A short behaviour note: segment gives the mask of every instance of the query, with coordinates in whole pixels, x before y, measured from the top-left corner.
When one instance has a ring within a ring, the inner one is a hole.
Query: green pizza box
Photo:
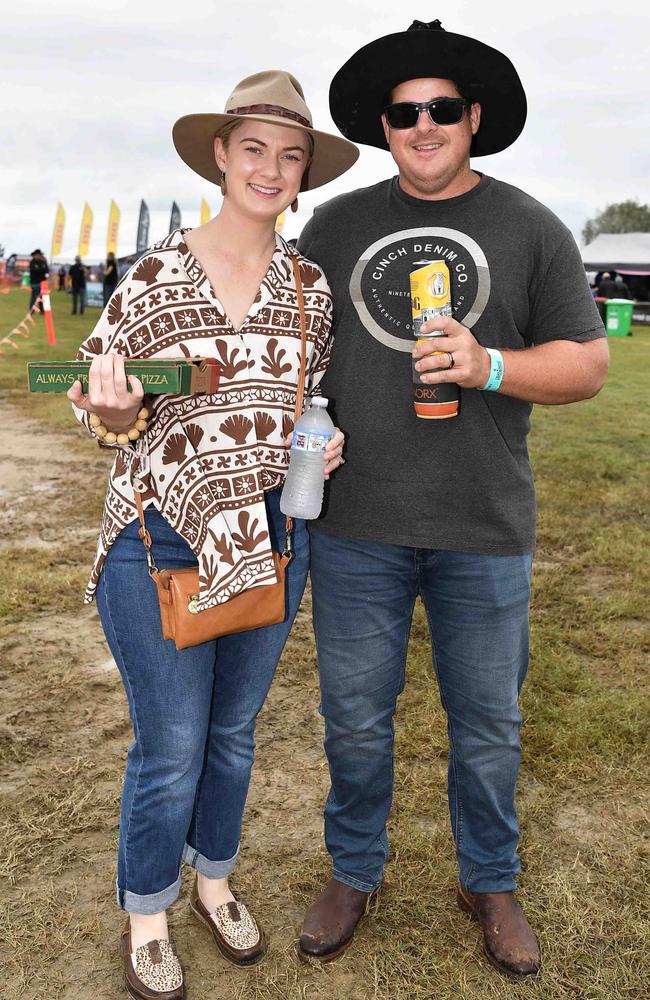
[[[142,382],[145,394],[164,394],[185,395],[216,392],[219,384],[220,366],[215,359],[188,358],[176,359],[126,359],[125,372],[136,377]],[[81,380],[83,392],[87,392],[90,361],[70,361],[66,362],[28,362],[28,387],[30,392],[66,392],[76,380]]]

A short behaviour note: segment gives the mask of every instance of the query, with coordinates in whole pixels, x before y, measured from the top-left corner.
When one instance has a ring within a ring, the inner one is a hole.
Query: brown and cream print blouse
[[[146,433],[132,445],[118,448],[110,476],[96,558],[84,601],[91,602],[108,550],[123,527],[137,517],[133,490],[140,491],[145,506],[154,503],[195,552],[199,566],[201,610],[222,603],[248,587],[273,583],[275,579],[263,493],[282,485],[289,457],[283,441],[292,428],[300,360],[300,327],[298,303],[290,255],[298,255],[303,285],[307,326],[307,391],[313,391],[328,365],[332,302],[324,273],[276,234],[276,248],[253,305],[239,330],[233,328],[203,269],[183,241],[184,230],[177,230],[146,253],[120,282],[91,335],[80,347],[78,359],[88,360],[99,353],[116,352],[128,357],[151,358],[192,356],[218,358],[222,377],[216,394],[148,397],[146,402],[152,413]],[[74,408],[77,416],[92,434],[87,412]]]

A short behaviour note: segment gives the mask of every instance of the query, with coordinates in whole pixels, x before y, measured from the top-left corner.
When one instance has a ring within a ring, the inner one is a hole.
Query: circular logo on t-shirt
[[[363,325],[374,338],[391,349],[411,353],[413,346],[413,331],[410,290],[410,272],[436,261],[444,261],[448,268],[451,289],[452,311],[453,317],[469,328],[482,316],[490,294],[490,275],[486,258],[478,244],[464,233],[453,229],[425,227],[393,233],[375,242],[362,253],[351,275],[350,295]]]

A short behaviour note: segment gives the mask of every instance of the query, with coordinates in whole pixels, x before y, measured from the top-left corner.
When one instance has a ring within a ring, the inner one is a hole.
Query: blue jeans
[[[84,314],[87,298],[87,291],[85,288],[78,290],[72,290],[72,313],[74,316],[77,312],[78,305],[80,314]]]
[[[148,914],[164,911],[179,895],[181,860],[208,877],[225,878],[236,866],[242,819],[254,756],[254,728],[304,591],[308,567],[309,541],[304,521],[294,521],[294,556],[286,571],[286,617],[282,624],[227,636],[179,651],[171,640],[163,640],[156,587],[149,577],[137,520],[124,527],[110,549],[99,580],[97,602],[106,637],[124,683],[135,740],[129,749],[122,796],[118,851],[117,902],[126,911]],[[194,553],[157,510],[151,507],[144,512],[158,566],[167,568],[197,565]],[[279,489],[266,495],[271,544],[281,551],[284,546],[284,518],[279,509]]]
[[[512,891],[519,868],[517,846],[519,834],[514,799],[520,756],[518,695],[528,667],[528,610],[532,556],[490,556],[416,548],[338,537],[317,529],[311,531],[311,572],[314,619],[331,787],[325,810],[325,836],[336,880],[366,892],[380,885],[388,852],[386,825],[392,803],[394,712],[403,687],[407,645],[415,599],[419,593],[427,614],[441,699],[449,723],[448,798],[461,884],[472,892]]]
[[[35,284],[31,285],[31,290],[29,307],[30,313],[32,308],[35,304],[41,294],[40,283]],[[45,311],[42,303],[39,303],[39,308],[41,313]]]

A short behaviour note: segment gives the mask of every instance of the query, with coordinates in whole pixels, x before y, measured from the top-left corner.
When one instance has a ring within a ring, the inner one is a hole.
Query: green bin
[[[606,312],[606,330],[608,336],[628,336],[632,320],[634,303],[626,299],[608,299],[605,304]]]

